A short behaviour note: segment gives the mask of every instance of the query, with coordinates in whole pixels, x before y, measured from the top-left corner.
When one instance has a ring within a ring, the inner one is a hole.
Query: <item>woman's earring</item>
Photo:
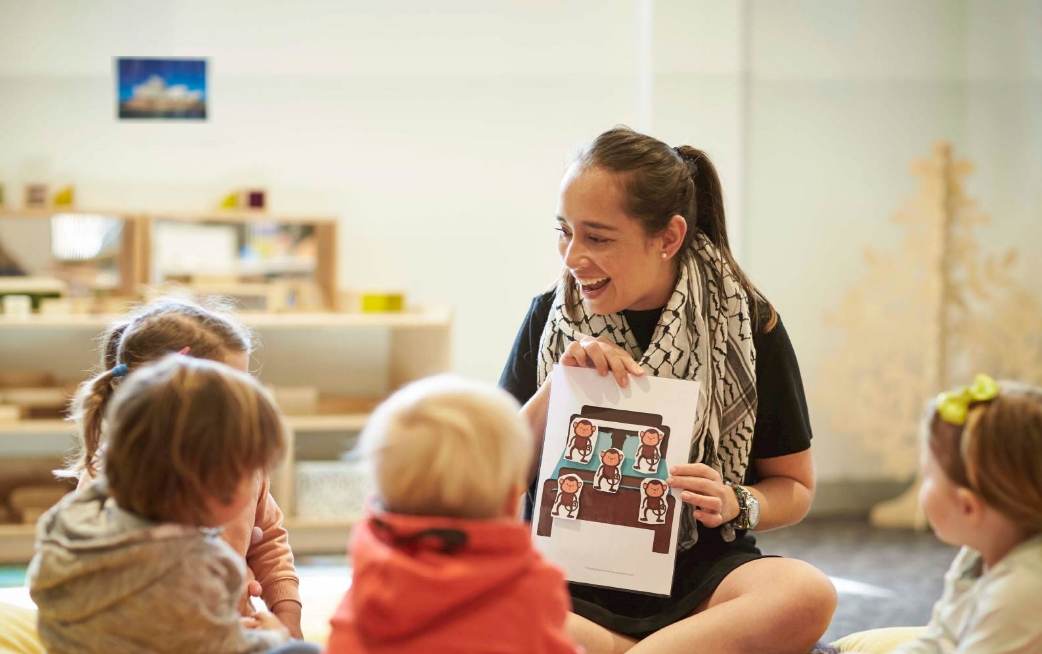
[[[667,259],[668,258],[668,254],[666,252],[662,252],[661,254],[661,258],[663,259]]]

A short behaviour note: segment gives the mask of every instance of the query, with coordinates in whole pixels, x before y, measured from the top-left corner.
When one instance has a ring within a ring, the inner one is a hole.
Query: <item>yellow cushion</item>
[[[859,632],[845,637],[835,642],[833,646],[841,652],[857,652],[867,654],[888,654],[902,644],[913,640],[926,631],[926,627],[897,627],[893,628],[884,628]]]
[[[41,645],[37,633],[37,614],[35,610],[0,602],[0,654],[43,654],[44,650]]]
[[[29,599],[27,588],[3,589],[2,597],[10,602],[0,601],[0,654],[44,654],[39,642],[36,623],[37,613]],[[329,620],[339,604],[349,583],[349,579],[331,578],[307,578],[301,584],[301,592],[304,608],[301,626],[305,640],[321,645],[327,641],[330,630]]]

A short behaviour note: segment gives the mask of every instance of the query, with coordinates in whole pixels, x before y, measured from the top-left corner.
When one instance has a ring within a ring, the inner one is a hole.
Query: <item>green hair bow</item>
[[[998,396],[1000,388],[997,382],[991,377],[985,374],[977,374],[972,385],[955,390],[941,393],[937,396],[936,407],[937,412],[946,422],[956,425],[964,425],[970,405],[976,402],[984,402],[992,400]]]

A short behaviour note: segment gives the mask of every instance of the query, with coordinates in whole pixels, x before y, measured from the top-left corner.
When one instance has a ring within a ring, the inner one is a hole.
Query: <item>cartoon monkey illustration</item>
[[[595,490],[601,490],[601,481],[607,481],[608,485],[607,492],[616,492],[621,482],[622,476],[618,466],[623,462],[624,453],[614,447],[601,452],[600,456],[602,463],[595,476]]]
[[[573,425],[573,435],[568,447],[568,452],[564,458],[574,460],[571,454],[578,449],[579,455],[578,460],[585,462],[593,450],[593,444],[591,439],[595,431],[594,425],[589,420],[578,420]]]
[[[650,428],[640,433],[641,445],[638,447],[633,467],[634,471],[642,471],[640,467],[641,461],[647,461],[647,469],[642,472],[655,472],[661,457],[659,450],[659,445],[663,439],[663,434],[658,430],[653,428]]]
[[[643,486],[645,494],[641,509],[642,521],[648,521],[647,514],[649,510],[652,512],[653,518],[652,522],[660,524],[665,522],[665,514],[667,510],[667,506],[663,496],[666,491],[666,487],[665,483],[657,479],[648,479],[643,482]]]
[[[583,483],[579,477],[573,474],[568,474],[559,478],[558,483],[558,494],[552,511],[552,515],[560,517],[559,512],[561,506],[565,508],[568,518],[575,518],[575,513],[579,506],[579,495]]]

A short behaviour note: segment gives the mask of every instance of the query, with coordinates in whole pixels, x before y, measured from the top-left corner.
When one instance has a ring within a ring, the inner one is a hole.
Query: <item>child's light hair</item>
[[[361,450],[367,455],[384,508],[395,513],[479,519],[501,517],[511,492],[519,492],[526,486],[532,458],[533,438],[527,423],[519,415],[520,407],[510,395],[495,387],[450,375],[442,375],[412,383],[399,391],[377,408],[361,436]]]
[[[266,390],[249,375],[219,363],[175,354],[131,374],[115,393],[107,418],[111,431],[105,454],[105,468],[109,491],[121,508],[153,521],[205,524],[208,499],[230,503],[244,477],[270,469],[282,456],[285,446],[285,428],[280,412]]]
[[[955,425],[944,420],[937,412],[935,403],[931,403],[927,421],[927,440],[931,451],[947,475],[955,484],[972,490],[988,505],[1005,515],[1028,533],[1042,533],[1042,389],[1014,382],[1000,382],[1000,393],[992,400],[972,403],[968,409],[965,425]]]
[[[185,298],[162,296],[112,324],[101,338],[101,369],[95,377],[81,384],[73,400],[70,412],[78,427],[78,446],[66,469],[56,472],[61,477],[77,477],[85,470],[92,478],[97,473],[95,462],[103,441],[103,424],[108,405],[121,379],[112,372],[121,363],[131,370],[187,348],[192,357],[220,361],[240,352],[249,353],[252,345],[252,334],[222,306],[205,307]]]

